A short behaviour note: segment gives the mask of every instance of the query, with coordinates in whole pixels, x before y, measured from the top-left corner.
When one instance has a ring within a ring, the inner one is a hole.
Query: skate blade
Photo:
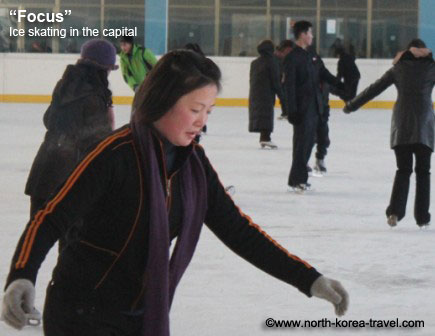
[[[314,189],[313,188],[305,189],[305,190],[297,188],[289,187],[288,186],[287,192],[292,194],[303,195],[306,193],[308,193],[308,194],[314,191]]]

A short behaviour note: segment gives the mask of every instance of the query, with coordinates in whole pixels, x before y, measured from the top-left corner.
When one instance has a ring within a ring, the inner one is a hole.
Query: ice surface
[[[232,253],[205,227],[196,254],[177,291],[171,315],[172,336],[267,335],[348,335],[435,335],[435,230],[419,230],[413,218],[414,180],[411,185],[407,215],[394,230],[387,226],[384,212],[389,199],[395,168],[394,154],[389,148],[389,127],[391,112],[386,110],[362,110],[348,116],[337,110],[332,110],[330,122],[331,146],[326,161],[329,173],[324,178],[309,178],[315,191],[301,196],[286,192],[286,185],[291,159],[291,126],[285,121],[276,121],[272,140],[279,145],[278,150],[259,150],[258,134],[249,134],[247,108],[216,108],[210,116],[208,124],[208,134],[204,136],[202,142],[223,183],[236,186],[235,202],[258,224],[292,253],[306,260],[327,276],[340,280],[350,294],[350,308],[344,320],[377,319],[424,320],[425,328],[415,329],[268,329],[264,326],[265,318],[286,319],[335,319],[332,305],[316,298],[309,299],[290,286],[263,273]],[[3,288],[15,245],[28,219],[29,199],[22,193],[30,166],[43,137],[42,115],[47,105],[11,104],[0,104],[0,139],[1,157],[0,166],[1,206],[0,244],[2,252],[0,267],[0,284]],[[56,259],[57,249],[53,248],[39,272],[36,303],[38,308],[42,309],[46,286]],[[19,333],[0,322],[0,335],[42,335],[42,328],[27,328]],[[129,117],[129,107],[116,105],[117,126],[127,122]]]

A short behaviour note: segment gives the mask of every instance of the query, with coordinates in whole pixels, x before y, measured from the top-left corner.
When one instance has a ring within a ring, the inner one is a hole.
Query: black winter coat
[[[42,199],[47,199],[68,176],[89,146],[108,135],[111,130],[108,108],[112,103],[107,80],[104,82],[97,74],[96,68],[88,65],[79,64],[68,66],[53,92],[52,101],[44,115],[43,121],[47,131],[43,142],[40,147],[32,165],[25,189],[25,194]]]
[[[286,105],[288,112],[289,123],[290,122],[296,125],[301,123],[307,113],[311,103],[315,102],[320,117],[324,117],[324,111],[323,96],[321,90],[321,82],[324,81],[331,85],[337,86],[340,90],[344,88],[342,83],[326,69],[322,60],[315,52],[306,50],[297,46],[285,57],[284,64],[284,88],[287,101]]]
[[[359,81],[361,76],[358,68],[355,62],[355,56],[343,52],[340,55],[337,65],[337,77],[339,80],[344,79],[345,93],[342,99],[348,100],[353,98],[350,93],[352,86],[356,86]]]
[[[411,52],[407,51],[402,56],[397,64],[389,70],[379,79],[350,101],[347,106],[350,111],[354,111],[381,93],[391,85],[393,84],[397,87],[398,95],[397,100],[394,106],[391,125],[390,146],[393,148],[399,145],[412,144],[423,144],[434,150],[434,133],[435,121],[433,105],[431,96],[435,82],[435,64],[432,55],[422,58],[416,58]]]
[[[68,296],[68,300],[87,303],[100,309],[124,312],[140,310],[143,303],[143,292],[146,285],[146,267],[149,225],[149,205],[147,187],[148,183],[142,170],[141,159],[129,127],[124,127],[105,139],[95,147],[77,167],[59,191],[28,224],[17,246],[6,285],[19,278],[25,278],[35,282],[38,270],[50,248],[80,217],[84,220],[79,230],[78,239],[71,242],[62,250],[53,273],[53,281]],[[178,147],[172,175],[168,175],[164,162],[163,146],[155,140],[155,149],[158,157],[163,189],[168,201],[168,213],[171,239],[176,236],[183,216],[180,194],[184,163],[193,159],[194,152],[202,163],[206,178],[208,208],[206,212],[205,223],[224,244],[240,256],[264,271],[294,286],[310,297],[311,284],[321,275],[304,261],[289,253],[269,236],[236,206],[221,183],[218,176],[201,147],[195,144],[185,147]]]
[[[258,49],[260,56],[251,63],[250,72],[249,110],[249,132],[273,131],[274,123],[274,113],[275,97],[277,94],[283,105],[285,101],[283,94],[280,78],[280,67],[278,58],[273,55],[274,48],[261,48],[261,44]]]

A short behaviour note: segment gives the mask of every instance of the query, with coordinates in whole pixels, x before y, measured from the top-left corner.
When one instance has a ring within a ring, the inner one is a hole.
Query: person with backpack
[[[130,87],[134,91],[136,92],[138,88],[142,83],[155,64],[157,63],[157,59],[151,50],[135,43],[133,37],[129,36],[123,36],[120,40],[120,46],[121,50],[120,55],[120,61],[122,74],[125,81]]]

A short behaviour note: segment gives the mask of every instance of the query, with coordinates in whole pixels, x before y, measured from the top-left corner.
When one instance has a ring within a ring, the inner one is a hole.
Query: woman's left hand
[[[349,303],[349,296],[348,294],[341,284],[341,283],[335,280],[320,276],[312,285],[310,290],[312,295],[316,297],[324,299],[330,302],[334,305],[336,315],[340,316],[344,315],[347,310]]]

